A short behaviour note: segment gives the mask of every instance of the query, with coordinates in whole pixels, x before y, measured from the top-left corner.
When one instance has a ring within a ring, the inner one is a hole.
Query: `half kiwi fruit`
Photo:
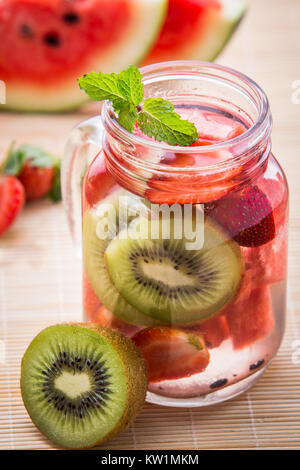
[[[65,448],[75,449],[92,447],[105,441],[127,427],[141,409],[145,399],[147,384],[146,368],[145,363],[133,342],[116,331],[90,324],[63,324],[49,327],[41,331],[30,344],[23,357],[21,369],[21,389],[23,401],[32,420],[42,433],[55,443]]]
[[[127,218],[128,224],[142,212],[147,213],[149,209],[143,203],[140,198],[132,196],[126,196],[126,191],[119,190],[109,197],[104,200],[95,208],[91,209],[84,214],[83,219],[83,231],[82,235],[83,257],[83,263],[85,271],[92,286],[100,301],[115,315],[124,321],[134,325],[151,326],[159,323],[154,318],[144,314],[127,302],[114,285],[111,280],[106,267],[104,256],[105,251],[112,240],[116,236],[120,230],[126,230],[126,224],[122,225],[120,210],[127,214]]]
[[[121,295],[127,302],[146,315],[162,322],[173,324],[184,324],[205,320],[218,312],[235,296],[243,274],[243,263],[240,249],[237,243],[227,239],[221,230],[215,226],[206,222],[203,229],[203,243],[201,249],[187,249],[187,239],[183,236],[176,238],[178,226],[183,223],[181,218],[173,218],[173,227],[167,239],[162,236],[162,218],[148,220],[145,216],[133,221],[130,225],[135,230],[129,230],[127,236],[120,232],[108,246],[105,252],[105,258],[111,279]],[[157,238],[153,238],[153,233],[158,234]]]

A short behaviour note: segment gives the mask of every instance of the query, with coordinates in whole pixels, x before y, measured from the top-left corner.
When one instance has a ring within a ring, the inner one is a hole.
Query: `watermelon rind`
[[[190,35],[186,35],[180,46],[172,48],[168,50],[160,49],[156,46],[145,58],[142,65],[148,65],[155,62],[161,62],[179,60],[195,60],[211,62],[219,55],[229,40],[242,19],[247,9],[247,4],[245,0],[219,0],[220,8],[210,8],[208,3],[206,11],[205,24],[202,20],[198,28],[196,25]]]
[[[205,42],[198,52],[201,56],[201,60],[208,61],[213,61],[222,51],[239,25],[247,10],[247,3],[243,0],[222,0],[222,11],[220,16],[216,22],[215,28],[211,29]]]
[[[124,38],[113,47],[109,48],[106,55],[101,48],[99,55],[95,55],[90,61],[89,66],[82,70],[82,74],[93,71],[97,72],[101,71],[110,73],[113,72],[117,73],[131,65],[138,65],[147,54],[153,45],[160,31],[167,12],[168,0],[130,0],[132,11],[134,16]],[[53,86],[39,87],[35,84],[23,83],[22,82],[10,84],[6,83],[6,103],[0,106],[0,110],[9,110],[27,112],[63,112],[74,110],[88,101],[88,97],[79,87],[76,79],[72,78],[58,83],[53,83]]]

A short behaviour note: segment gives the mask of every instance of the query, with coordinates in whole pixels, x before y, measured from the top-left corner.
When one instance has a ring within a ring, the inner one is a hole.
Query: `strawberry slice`
[[[140,350],[148,365],[148,376],[150,382],[154,382],[179,379],[204,371],[209,363],[209,353],[207,349],[202,335],[195,332],[176,329],[169,327],[151,327],[143,330],[134,335],[132,339]]]
[[[264,193],[256,185],[248,188],[239,193],[235,193],[231,195],[214,202],[206,204],[204,212],[218,222],[229,234],[233,238],[242,246],[249,247],[258,247],[274,239],[275,235],[275,223],[272,208],[268,199]]]
[[[54,166],[46,167],[42,167],[36,166],[32,164],[31,159],[28,159],[25,163],[21,172],[19,178],[25,188],[26,198],[27,201],[32,201],[46,196],[50,191],[54,182],[55,170]]]
[[[25,193],[24,188],[22,184],[16,177],[7,175],[1,175],[0,178],[0,235],[8,229],[8,228],[14,221],[22,209],[25,201]]]

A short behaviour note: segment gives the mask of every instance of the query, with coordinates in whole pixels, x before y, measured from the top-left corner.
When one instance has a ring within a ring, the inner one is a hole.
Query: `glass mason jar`
[[[172,101],[178,112],[196,123],[199,131],[205,133],[196,144],[186,147],[171,146],[143,136],[140,132],[130,133],[119,125],[109,103],[103,104],[102,119],[98,116],[80,124],[72,133],[67,145],[63,166],[63,197],[75,243],[80,246],[80,228],[82,219],[83,284],[83,303],[85,320],[116,328],[133,339],[148,362],[149,380],[148,402],[172,406],[203,406],[229,399],[246,390],[259,378],[277,352],[284,332],[285,312],[287,247],[288,189],[284,173],[272,154],[270,137],[272,122],[267,98],[261,88],[249,78],[231,69],[209,63],[178,61],[147,66],[142,69],[146,97],[161,97]],[[77,196],[82,186],[82,204]]]

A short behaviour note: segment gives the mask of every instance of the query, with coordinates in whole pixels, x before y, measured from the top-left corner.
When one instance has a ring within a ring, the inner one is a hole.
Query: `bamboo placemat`
[[[274,119],[273,148],[287,173],[291,190],[291,211],[289,264],[289,302],[287,328],[283,343],[278,354],[264,375],[250,391],[228,402],[204,409],[173,409],[146,404],[143,411],[132,427],[108,443],[104,448],[111,449],[177,449],[300,448],[300,351],[300,308],[299,274],[300,256],[299,230],[300,224],[300,189],[298,184],[300,135],[299,129],[300,107],[292,103],[292,83],[300,77],[300,42],[299,31],[300,7],[297,0],[264,0],[250,0],[250,9],[240,29],[219,61],[238,69],[253,77],[266,91],[270,99]],[[31,339],[44,327],[57,322],[81,319],[80,263],[75,256],[62,206],[43,201],[28,205],[15,224],[0,240],[0,449],[51,449],[55,448],[32,424],[22,404],[19,387],[20,360]],[[73,125],[98,111],[94,105],[90,105],[75,114],[42,116],[4,113],[0,115],[0,152],[4,152],[12,139],[40,145],[57,154],[62,153],[66,137]]]

